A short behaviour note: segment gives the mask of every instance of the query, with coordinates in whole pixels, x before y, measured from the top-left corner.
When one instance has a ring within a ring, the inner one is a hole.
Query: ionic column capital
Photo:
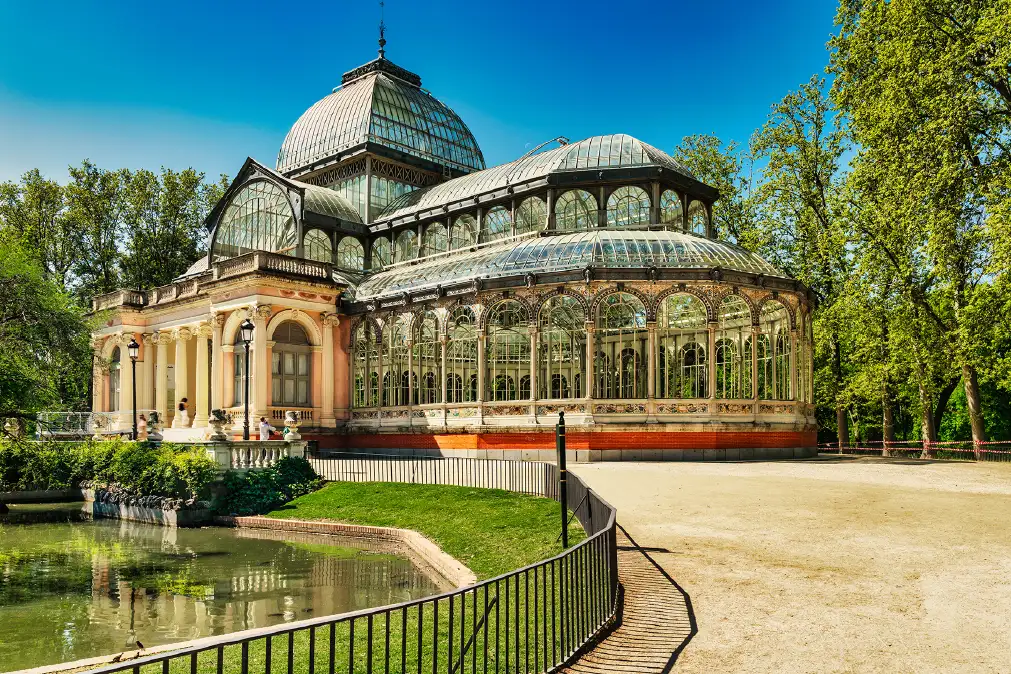
[[[148,346],[152,345],[156,343],[156,335],[153,333],[143,333],[142,337],[142,341],[144,345]]]
[[[253,308],[252,313],[252,317],[260,319],[265,320],[269,319],[272,314],[271,308],[268,306],[258,306]]]
[[[213,335],[213,330],[212,326],[208,323],[200,323],[196,328],[194,332],[197,337],[204,338],[211,338]]]
[[[338,314],[334,313],[322,313],[321,316],[321,321],[324,327],[328,327],[333,328],[338,327],[340,323],[340,318]]]

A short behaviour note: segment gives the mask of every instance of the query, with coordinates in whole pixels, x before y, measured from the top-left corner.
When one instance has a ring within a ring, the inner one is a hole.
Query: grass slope
[[[299,498],[266,515],[270,517],[309,520],[330,520],[363,525],[396,527],[418,531],[437,543],[445,551],[469,567],[481,579],[490,578],[558,554],[563,550],[556,541],[560,527],[559,505],[553,500],[504,491],[451,486],[386,483],[332,483],[318,491]],[[586,537],[577,520],[570,522],[570,546]]]

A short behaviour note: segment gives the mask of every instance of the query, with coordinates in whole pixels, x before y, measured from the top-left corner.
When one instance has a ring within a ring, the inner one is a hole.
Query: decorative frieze
[[[694,414],[708,414],[710,408],[708,402],[678,402],[674,403],[657,403],[656,408],[656,414],[679,414],[683,415]]]

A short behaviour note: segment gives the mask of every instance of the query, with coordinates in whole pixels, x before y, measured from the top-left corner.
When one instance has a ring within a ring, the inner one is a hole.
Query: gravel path
[[[674,672],[1011,672],[1011,464],[937,463],[873,458],[824,456],[812,461],[736,463],[623,463],[575,465],[571,468],[618,508],[619,520],[640,545],[670,549],[649,554],[691,595],[699,631],[677,660]]]

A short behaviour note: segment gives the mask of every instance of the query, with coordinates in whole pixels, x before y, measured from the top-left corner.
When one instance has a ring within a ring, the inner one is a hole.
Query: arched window
[[[751,381],[751,352],[752,324],[751,311],[746,301],[737,295],[730,295],[722,300],[719,310],[716,349],[716,388],[715,397],[725,399],[749,399],[753,396]]]
[[[608,366],[596,374],[597,388],[594,396],[600,398],[646,398],[646,361],[648,334],[646,327],[646,309],[638,298],[628,293],[619,292],[608,295],[600,303],[596,319],[595,348],[600,363]]]
[[[310,393],[312,349],[307,335],[303,327],[294,321],[285,321],[278,326],[273,333],[272,362],[272,395],[271,402],[272,406],[291,405],[306,407],[310,405]]]
[[[672,190],[666,190],[661,194],[660,211],[660,218],[662,223],[671,226],[670,229],[683,230],[683,207],[680,199],[676,192]]]
[[[442,402],[441,387],[438,383],[443,379],[440,375],[441,369],[441,343],[438,324],[438,319],[435,313],[427,310],[421,317],[415,331],[413,347],[413,362],[416,381],[421,385],[416,395],[416,404],[434,404]]]
[[[585,360],[587,331],[585,325],[585,314],[579,301],[569,295],[557,295],[547,300],[540,310],[538,338],[538,370],[537,374],[538,396],[542,398],[559,398],[564,391],[569,396],[579,398],[586,394],[578,387],[574,390],[561,389],[561,379],[580,382],[585,380],[586,365]],[[559,386],[555,388],[554,381],[559,381]]]
[[[512,225],[510,211],[506,208],[502,206],[495,206],[487,211],[483,216],[480,238],[480,242],[483,243],[502,239],[511,236],[512,232]]]
[[[528,400],[531,396],[531,384],[530,375],[524,375],[520,377],[519,392],[519,400]]]
[[[765,400],[769,400],[774,398],[773,387],[773,357],[770,340],[768,334],[759,334],[757,338],[757,352],[758,376],[757,380],[758,392],[758,398]]]
[[[316,261],[328,263],[333,263],[332,248],[332,244],[328,234],[319,229],[310,229],[305,234],[303,238],[303,249],[305,258]]]
[[[422,257],[445,252],[448,250],[448,236],[445,227],[440,223],[432,223],[425,229],[422,241],[422,249],[421,253]]]
[[[353,351],[354,355],[353,366],[354,387],[352,405],[357,408],[368,407],[374,407],[378,405],[379,364],[378,359],[378,339],[371,321],[364,321],[356,328],[353,338]]]
[[[633,186],[622,186],[615,189],[607,199],[607,221],[609,227],[621,227],[645,224],[650,224],[650,200],[646,191],[641,188]]]
[[[526,309],[520,302],[513,300],[506,300],[494,305],[489,315],[486,332],[486,379],[488,391],[486,401],[518,400],[518,390],[515,384],[525,374],[530,375],[530,343],[529,318]]]
[[[353,271],[361,271],[364,267],[364,251],[360,242],[354,237],[347,236],[342,238],[338,245],[337,256],[337,266],[340,268]]]
[[[521,202],[516,210],[516,216],[515,231],[517,235],[535,231],[539,231],[545,229],[547,213],[545,202],[538,197],[528,197]]]
[[[391,318],[384,331],[384,339],[388,353],[388,363],[384,365],[384,375],[383,406],[409,406],[410,390],[409,348],[411,315],[407,314],[402,314]]]
[[[657,346],[656,387],[656,397],[668,399],[695,398],[707,398],[708,386],[708,316],[704,304],[695,296],[680,293],[667,296],[658,308],[656,331]]]
[[[447,369],[446,377],[447,385],[447,403],[475,402],[477,398],[477,374],[478,370],[476,318],[471,307],[464,306],[456,308],[450,316],[448,326]]]
[[[246,378],[245,369],[245,348],[240,329],[236,330],[234,342],[233,357],[233,406],[242,405],[245,399]],[[253,377],[252,362],[251,361],[249,384],[252,391]]]
[[[109,411],[119,411],[119,407],[121,391],[121,349],[117,345],[112,351],[109,369],[109,403],[108,407]]]
[[[555,227],[557,231],[580,231],[589,229],[597,225],[597,202],[593,195],[583,190],[570,190],[561,194],[555,203]]]
[[[553,374],[551,378],[551,398],[570,398],[570,393],[568,380],[564,374]]]
[[[777,301],[768,301],[763,304],[760,314],[759,328],[762,333],[768,337],[768,346],[772,348],[769,357],[771,361],[771,371],[768,378],[771,382],[770,399],[783,400],[793,400],[790,371],[791,349],[791,340],[789,314],[784,305]]]
[[[397,235],[394,256],[394,262],[398,263],[416,259],[418,250],[417,241],[417,236],[413,230],[408,229],[401,232]]]
[[[392,260],[391,255],[391,247],[389,239],[383,237],[379,237],[374,240],[372,244],[371,270],[380,270],[390,265]]]
[[[692,201],[689,206],[688,211],[688,231],[703,236],[707,235],[708,231],[708,217],[706,208],[702,202],[698,201]]]
[[[212,248],[212,259],[218,257],[233,257],[258,250],[294,255],[298,242],[294,214],[290,204],[283,190],[272,183],[261,180],[245,186],[235,195],[224,211],[215,233]]]
[[[473,215],[465,214],[457,218],[451,227],[450,232],[450,250],[456,250],[473,246],[477,243],[477,238],[476,234],[477,222]]]

